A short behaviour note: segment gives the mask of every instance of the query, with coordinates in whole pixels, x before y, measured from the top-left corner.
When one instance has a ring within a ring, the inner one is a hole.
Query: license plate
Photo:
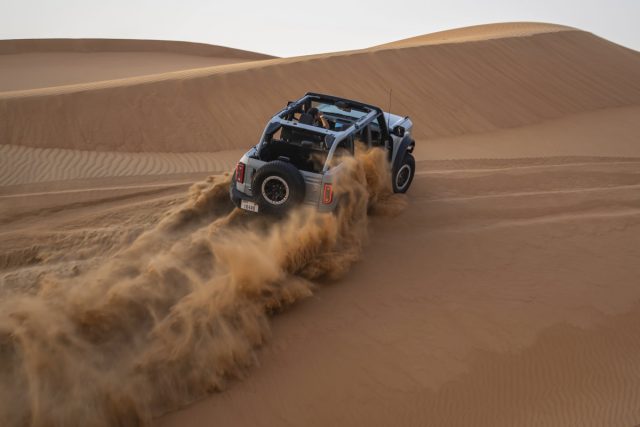
[[[258,205],[254,202],[245,200],[241,200],[241,202],[240,207],[245,210],[257,213],[258,211]]]

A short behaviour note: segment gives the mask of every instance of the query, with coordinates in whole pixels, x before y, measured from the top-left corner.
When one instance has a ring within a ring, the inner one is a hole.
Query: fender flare
[[[393,161],[392,170],[393,176],[400,167],[405,157],[406,153],[411,153],[415,147],[415,142],[409,135],[405,135],[401,141],[397,152]]]

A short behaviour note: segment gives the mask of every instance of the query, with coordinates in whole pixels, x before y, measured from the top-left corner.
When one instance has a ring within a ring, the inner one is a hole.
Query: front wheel
[[[407,153],[404,158],[402,162],[394,173],[392,178],[393,190],[396,193],[405,193],[409,188],[414,177],[415,171],[415,160],[411,153]]]

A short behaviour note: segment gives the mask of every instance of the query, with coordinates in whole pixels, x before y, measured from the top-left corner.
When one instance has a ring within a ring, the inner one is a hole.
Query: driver
[[[330,126],[328,122],[317,108],[313,107],[306,112],[313,118],[312,126],[313,125],[314,126],[321,127],[326,129],[330,129]]]

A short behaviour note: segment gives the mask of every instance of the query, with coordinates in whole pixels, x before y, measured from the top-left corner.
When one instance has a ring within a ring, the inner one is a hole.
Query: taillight
[[[333,195],[332,184],[326,183],[325,182],[323,189],[323,196],[322,200],[324,204],[328,204],[332,203],[333,199]]]
[[[236,181],[240,183],[244,183],[245,175],[245,164],[240,162],[239,162],[236,167]]]

